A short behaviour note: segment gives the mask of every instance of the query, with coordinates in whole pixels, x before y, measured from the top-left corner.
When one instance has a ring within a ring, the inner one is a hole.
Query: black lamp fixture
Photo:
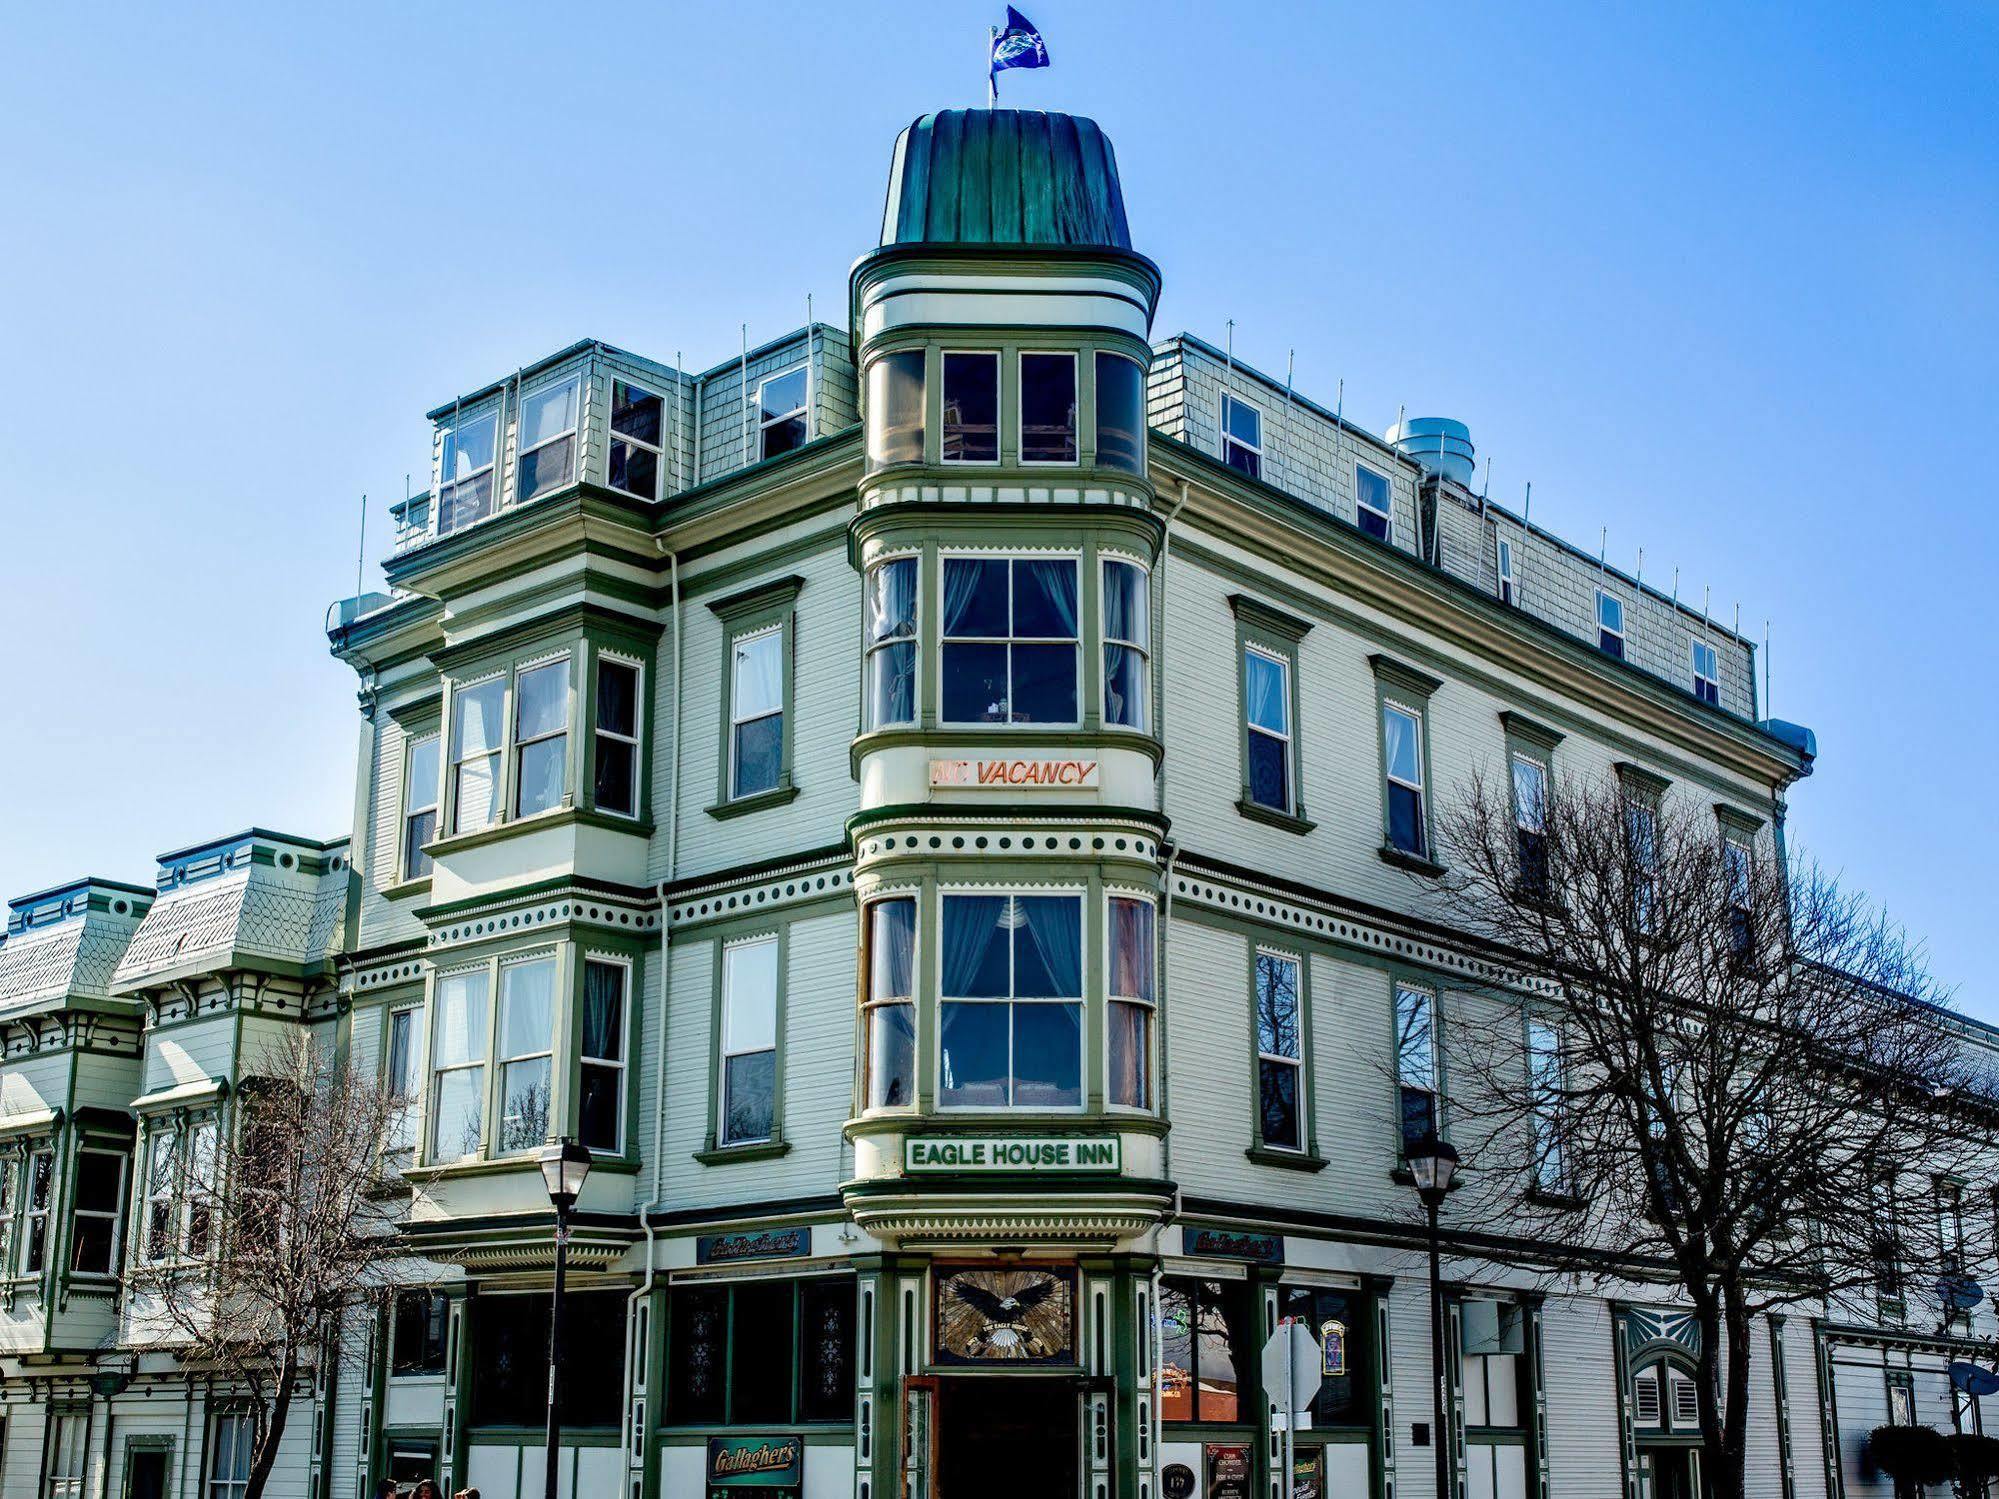
[[[559,1214],[565,1214],[576,1202],[592,1167],[592,1154],[589,1149],[566,1137],[557,1143],[545,1146],[539,1157],[539,1167],[551,1200]]]
[[[559,1396],[562,1316],[565,1287],[566,1251],[570,1233],[569,1216],[591,1171],[592,1157],[590,1150],[567,1136],[541,1150],[538,1164],[556,1214],[553,1285],[548,1355],[550,1370],[545,1436],[546,1474],[545,1499],[558,1499],[560,1444]]]
[[[1407,1149],[1406,1162],[1427,1217],[1433,1372],[1433,1416],[1432,1443],[1435,1460],[1437,1496],[1452,1494],[1448,1417],[1450,1405],[1445,1347],[1445,1320],[1441,1279],[1439,1213],[1461,1160],[1455,1148],[1431,1129]]]
[[[1407,1161],[1417,1191],[1427,1208],[1439,1207],[1451,1187],[1460,1159],[1458,1152],[1450,1143],[1432,1132],[1424,1135],[1409,1151]]]

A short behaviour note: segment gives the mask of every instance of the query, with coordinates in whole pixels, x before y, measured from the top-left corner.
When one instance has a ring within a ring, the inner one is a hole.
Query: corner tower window
[[[1147,727],[1149,621],[1149,576],[1142,567],[1130,562],[1107,560],[1102,561],[1102,615],[1104,666],[1104,692],[1103,715],[1105,723],[1141,730]]]
[[[995,353],[948,352],[943,355],[942,460],[946,463],[994,463],[999,459],[999,355]]]
[[[1023,353],[1020,357],[1020,430],[1022,463],[1073,464],[1077,461],[1077,378],[1075,354],[1065,353]]]
[[[518,474],[515,490],[517,502],[526,502],[570,482],[575,478],[575,453],[578,410],[578,384],[574,378],[525,396],[520,415]]]
[[[1109,902],[1110,955],[1108,1064],[1109,1070],[1108,1102],[1114,1106],[1143,1110],[1151,1107],[1150,1037],[1155,997],[1156,954],[1155,911],[1151,901],[1118,895]]]
[[[440,534],[449,534],[491,513],[493,506],[496,414],[489,412],[477,417],[461,418],[443,431],[439,486],[438,527]]]
[[[915,900],[901,897],[876,902],[868,908],[867,958],[868,1108],[900,1108],[915,1102],[914,982]]]
[[[1073,558],[945,558],[942,666],[943,719],[952,723],[1070,724],[1078,719],[1078,668],[1077,565]]]
[[[867,369],[867,455],[871,467],[923,463],[925,456],[924,397],[924,353],[920,349],[886,354],[876,359]]]
[[[868,725],[871,729],[915,721],[917,558],[904,556],[877,564],[868,574],[866,638]]]
[[[1097,462],[1100,466],[1137,474],[1144,473],[1144,372],[1138,362],[1122,355],[1100,352],[1095,355],[1097,442]]]
[[[803,446],[807,438],[808,371],[801,367],[760,382],[758,393],[759,458],[768,459]]]
[[[940,1013],[940,1103],[949,1108],[1075,1108],[1081,1105],[1082,900],[1078,895],[946,895],[942,902],[942,983]]]

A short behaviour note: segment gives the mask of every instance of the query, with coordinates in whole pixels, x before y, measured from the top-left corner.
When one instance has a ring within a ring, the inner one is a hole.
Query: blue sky
[[[1379,431],[1399,408],[1466,419],[1508,505],[1533,481],[1535,519],[1646,573],[1774,635],[1772,709],[1819,731],[1822,768],[1794,793],[1793,837],[1930,940],[1935,968],[1973,1011],[1999,1020],[1999,988],[1978,968],[1988,904],[1976,871],[1999,822],[1985,616],[1999,531],[1991,513],[1999,339],[1999,114],[1990,107],[1999,17],[1993,6],[1194,6],[1034,0],[1055,67],[1005,78],[1003,102],[1092,114],[1117,144],[1137,241],[1166,271],[1159,332],[1194,331],[1277,373],[1295,348],[1298,386]],[[984,33],[1000,4],[785,5],[579,9],[517,6],[10,7],[0,25],[8,101],[0,122],[0,649],[0,895],[91,872],[144,881],[158,852],[256,822],[328,837],[345,831],[354,782],[354,680],[324,653],[323,607],[353,590],[359,496],[368,493],[370,559],[388,536],[386,504],[427,461],[424,409],[582,336],[704,365],[803,321],[806,296],[838,318],[850,260],[873,242],[893,134],[924,109],[982,102]]]

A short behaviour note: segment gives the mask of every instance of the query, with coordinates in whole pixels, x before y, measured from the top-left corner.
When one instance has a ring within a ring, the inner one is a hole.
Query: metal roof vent
[[[1391,426],[1385,435],[1388,442],[1404,455],[1413,459],[1429,474],[1439,473],[1461,485],[1469,485],[1475,471],[1475,453],[1468,426],[1452,418],[1406,418]]]

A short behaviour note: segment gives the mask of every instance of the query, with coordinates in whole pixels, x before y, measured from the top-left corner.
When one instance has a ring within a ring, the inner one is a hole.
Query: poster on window
[[[938,1266],[934,1272],[933,1298],[937,1362],[956,1364],[1075,1364],[1075,1271],[1073,1266]]]
[[[1323,1448],[1312,1447],[1295,1450],[1293,1468],[1292,1499],[1325,1499],[1325,1486]]]
[[[1252,1483],[1251,1449],[1248,1445],[1211,1444],[1205,1447],[1207,1474],[1206,1499],[1251,1499]]]

